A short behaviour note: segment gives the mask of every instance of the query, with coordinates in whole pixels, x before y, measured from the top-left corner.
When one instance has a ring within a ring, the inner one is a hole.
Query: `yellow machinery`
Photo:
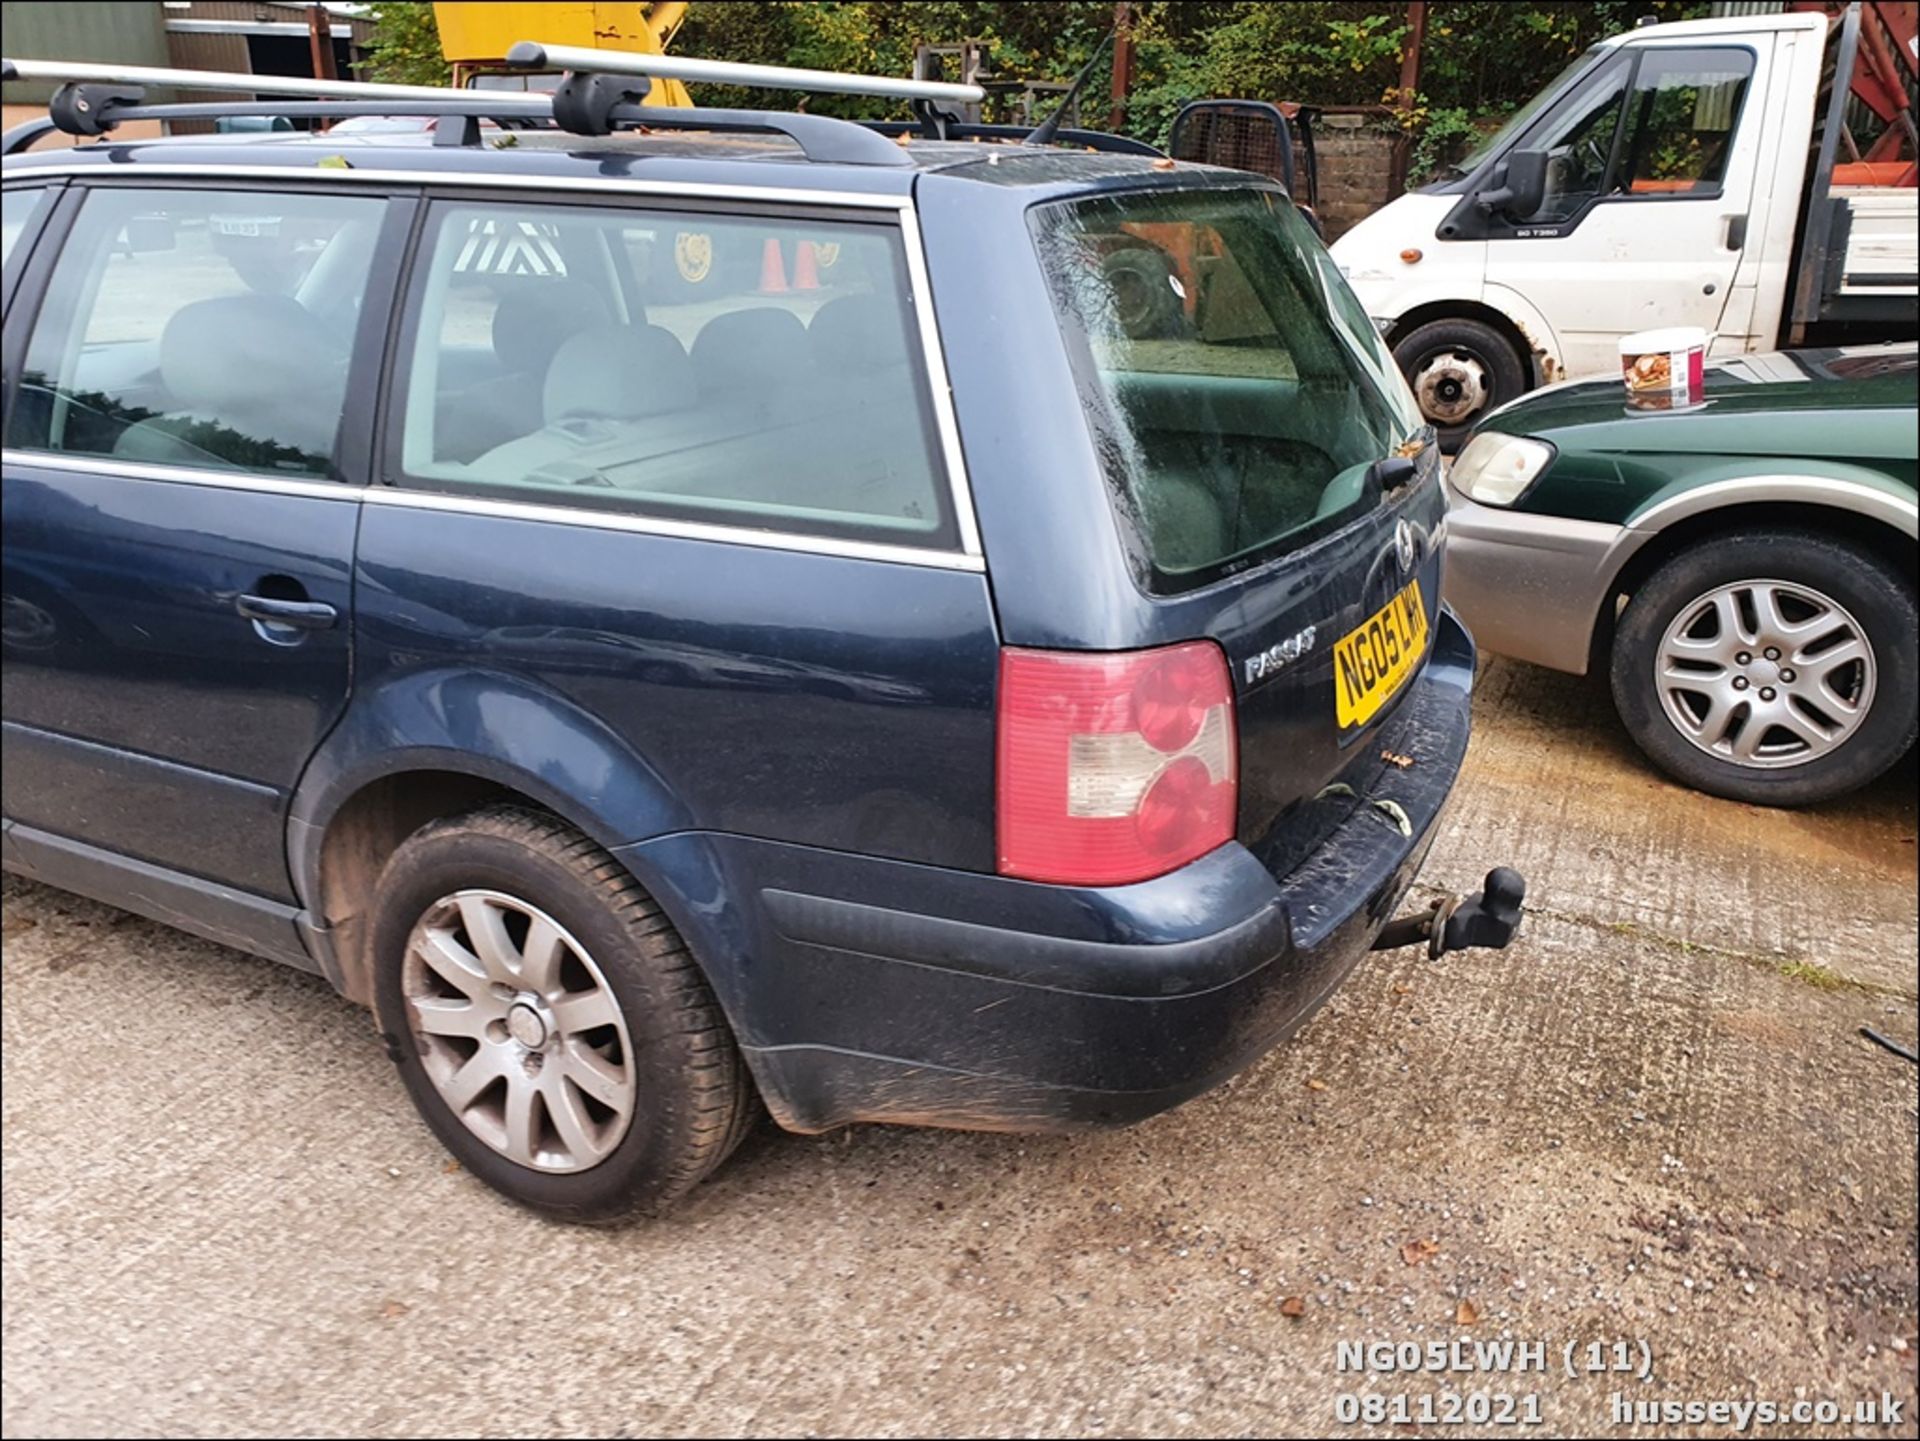
[[[434,3],[434,7],[443,53],[454,68],[454,84],[467,87],[483,76],[526,76],[524,71],[508,71],[502,61],[513,44],[527,39],[557,46],[663,53],[686,14],[688,3],[589,3],[585,0],[543,0],[539,3],[498,3],[494,0],[470,0],[466,3]],[[655,78],[648,105],[690,107],[694,104],[684,84],[677,79]]]

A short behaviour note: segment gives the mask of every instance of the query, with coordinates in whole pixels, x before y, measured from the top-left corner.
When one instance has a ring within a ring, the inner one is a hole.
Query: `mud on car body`
[[[1466,747],[1474,648],[1439,593],[1446,510],[1437,451],[1377,335],[1286,195],[1258,178],[1133,155],[881,136],[843,122],[773,117],[774,139],[520,131],[512,148],[402,134],[121,142],[7,159],[5,812],[7,866],[321,974],[368,1005],[424,1119],[472,1172],[521,1202],[580,1219],[671,1200],[718,1166],[761,1108],[798,1132],[869,1120],[1036,1130],[1136,1120],[1209,1088],[1293,1032],[1380,936],[1424,859]],[[1392,943],[1505,944],[1518,919],[1515,877],[1386,930]],[[754,274],[718,266],[700,287],[661,259],[664,236],[689,253],[761,255]]]

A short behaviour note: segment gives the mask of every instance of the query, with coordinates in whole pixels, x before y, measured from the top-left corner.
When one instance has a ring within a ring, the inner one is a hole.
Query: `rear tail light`
[[[998,866],[1002,874],[1045,882],[1109,885],[1148,879],[1181,866],[1233,838],[1237,799],[1235,727],[1225,655],[1211,642],[1192,642],[1159,649],[1119,653],[1059,652],[1007,648],[1002,652],[998,709]]]

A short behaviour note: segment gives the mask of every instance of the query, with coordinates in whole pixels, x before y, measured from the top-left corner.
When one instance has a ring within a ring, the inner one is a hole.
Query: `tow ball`
[[[1452,951],[1473,948],[1503,949],[1514,937],[1521,923],[1526,884],[1524,877],[1509,867],[1496,867],[1486,874],[1482,891],[1463,896],[1456,893],[1436,899],[1427,912],[1395,919],[1382,928],[1373,942],[1372,950],[1383,950],[1424,943],[1430,960]]]

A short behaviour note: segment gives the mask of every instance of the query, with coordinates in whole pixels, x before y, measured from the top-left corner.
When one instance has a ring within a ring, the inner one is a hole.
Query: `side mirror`
[[[1485,214],[1498,210],[1516,219],[1524,219],[1537,213],[1545,199],[1548,157],[1545,151],[1515,151],[1506,158],[1499,187],[1479,193],[1474,199],[1475,206]]]

